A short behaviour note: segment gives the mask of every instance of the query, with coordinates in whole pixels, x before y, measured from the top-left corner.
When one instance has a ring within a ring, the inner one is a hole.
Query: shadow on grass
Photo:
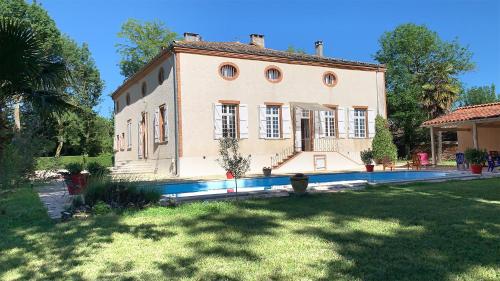
[[[369,188],[363,191],[312,195],[301,198],[294,197],[244,201],[231,204],[229,209],[212,208],[209,203],[203,210],[186,216],[184,207],[171,212],[182,215],[173,220],[130,225],[120,216],[106,216],[88,220],[55,225],[44,216],[40,216],[35,198],[28,194],[24,196],[29,198],[27,202],[17,202],[25,208],[31,204],[35,209],[18,210],[11,210],[9,221],[0,221],[0,251],[9,254],[0,256],[0,273],[21,268],[18,280],[39,279],[55,280],[60,279],[82,280],[81,272],[73,270],[93,257],[93,252],[114,241],[115,234],[129,234],[139,241],[148,240],[161,243],[160,239],[173,238],[182,234],[191,238],[182,245],[186,250],[184,256],[164,252],[165,261],[155,261],[153,266],[166,278],[176,279],[180,278],[210,280],[240,280],[246,277],[216,270],[218,265],[211,272],[200,268],[204,261],[218,257],[261,265],[264,259],[253,247],[255,240],[264,237],[280,240],[279,233],[286,230],[297,236],[325,241],[340,258],[327,260],[326,264],[311,264],[311,271],[324,272],[323,280],[350,279],[373,280],[443,280],[463,278],[472,280],[484,276],[500,276],[500,182],[493,180],[443,183],[392,187],[388,186]],[[136,265],[128,261],[106,261],[106,269],[97,273],[100,280],[124,280],[157,279],[157,274],[136,270]],[[289,277],[285,269],[277,267],[263,279],[283,280]],[[39,267],[25,266],[34,260],[46,261]],[[488,272],[469,274],[470,270],[488,270]],[[291,222],[299,225],[288,230],[286,224]],[[326,218],[325,222],[317,223],[318,217]],[[270,249],[265,253],[272,257],[275,253]],[[305,272],[302,279],[312,279]]]

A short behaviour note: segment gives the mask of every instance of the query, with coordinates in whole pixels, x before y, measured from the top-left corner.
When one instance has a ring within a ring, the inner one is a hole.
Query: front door
[[[311,129],[310,122],[310,116],[309,111],[304,111],[301,120],[301,142],[302,140],[301,149],[303,151],[312,151]]]

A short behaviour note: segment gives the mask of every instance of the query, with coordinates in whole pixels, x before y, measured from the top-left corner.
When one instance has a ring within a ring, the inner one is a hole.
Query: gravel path
[[[66,186],[64,180],[56,180],[47,185],[48,186],[39,187],[37,191],[42,202],[48,210],[49,217],[53,219],[61,219],[61,212],[64,211],[64,207],[71,203],[72,196],[68,194]]]

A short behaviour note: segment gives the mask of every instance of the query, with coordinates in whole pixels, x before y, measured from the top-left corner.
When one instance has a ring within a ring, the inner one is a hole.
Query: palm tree
[[[461,87],[459,81],[454,77],[455,71],[452,65],[448,64],[436,64],[431,66],[426,76],[428,77],[422,87],[422,92],[421,101],[424,108],[429,115],[429,118],[435,118],[448,112],[453,104],[459,96]]]
[[[14,117],[16,126],[20,126],[19,106],[21,102],[30,104],[41,112],[52,112],[66,108],[72,104],[70,99],[61,90],[64,86],[68,77],[68,73],[65,62],[59,57],[44,53],[41,42],[29,25],[17,19],[0,17],[0,143],[6,143],[8,127],[5,110],[6,106],[14,104],[15,109]]]

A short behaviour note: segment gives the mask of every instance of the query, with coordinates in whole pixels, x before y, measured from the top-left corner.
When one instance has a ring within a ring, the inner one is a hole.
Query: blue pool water
[[[322,174],[309,175],[309,184],[332,182],[346,181],[365,180],[372,183],[420,180],[443,178],[447,176],[448,173],[432,171],[398,171],[394,172],[377,172],[371,173],[361,172]],[[234,180],[216,180],[214,181],[201,181],[174,183],[167,183],[159,184],[155,187],[160,189],[162,194],[178,194],[196,192],[203,192],[215,190],[224,190],[234,188]],[[252,188],[271,189],[272,186],[290,185],[290,180],[288,176],[280,176],[277,177],[238,179],[238,186],[242,192],[246,188]]]

